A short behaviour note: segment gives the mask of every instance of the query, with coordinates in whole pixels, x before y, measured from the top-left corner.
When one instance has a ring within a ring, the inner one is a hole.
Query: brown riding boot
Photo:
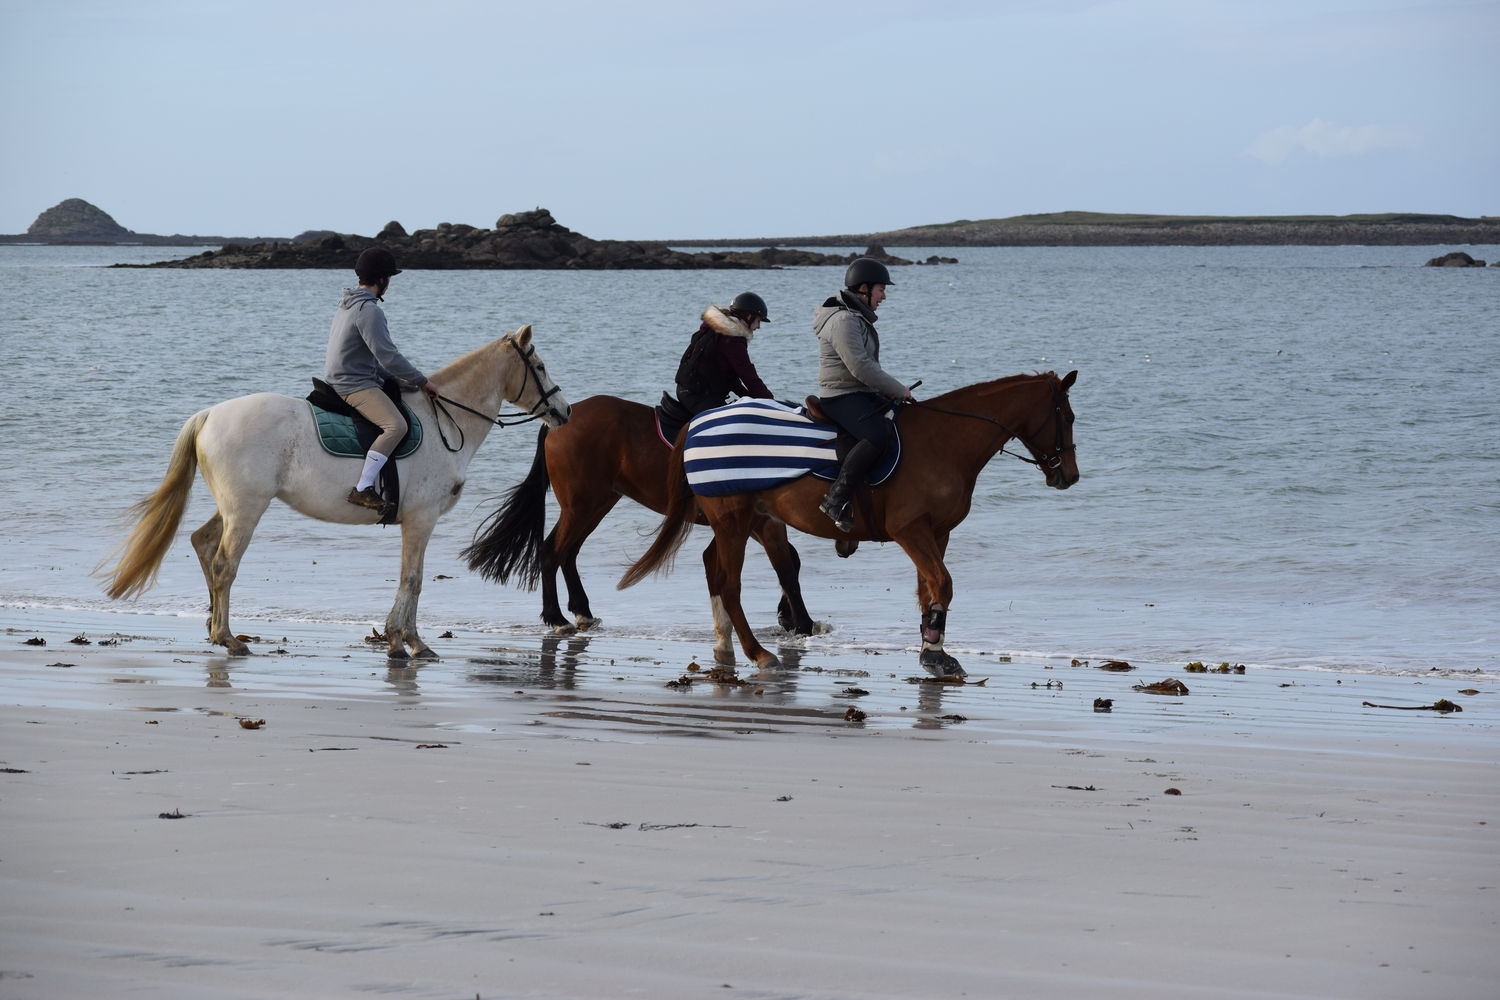
[[[379,495],[373,485],[364,489],[352,488],[345,498],[349,503],[375,511],[384,516],[388,506],[387,502]]]

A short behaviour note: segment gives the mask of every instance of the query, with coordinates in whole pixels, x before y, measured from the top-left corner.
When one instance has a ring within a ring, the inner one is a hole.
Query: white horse
[[[127,515],[140,518],[108,571],[106,591],[111,598],[136,597],[151,586],[175,537],[198,467],[217,505],[214,515],[191,535],[210,592],[209,639],[237,656],[250,652],[228,626],[229,593],[254,529],[274,497],[311,518],[349,524],[373,524],[380,514],[346,502],[345,495],[358,474],[362,458],[332,456],[321,445],[308,402],[267,392],[223,401],[190,417],[178,435],[163,482],[152,495],[132,506]],[[508,401],[555,427],[566,423],[571,410],[533,348],[529,324],[457,360],[431,376],[460,411],[441,418],[447,434],[458,438],[455,449],[429,418],[420,448],[399,462],[402,559],[399,589],[385,625],[390,658],[407,659],[406,645],[416,657],[436,657],[416,630],[416,611],[422,583],[425,550],[438,519],[457,503],[471,458],[500,418],[490,418]],[[422,398],[420,392],[406,392],[408,406]]]

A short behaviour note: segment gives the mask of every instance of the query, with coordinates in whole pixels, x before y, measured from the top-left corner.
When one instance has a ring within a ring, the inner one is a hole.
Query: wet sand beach
[[[233,661],[205,643],[201,619],[0,607],[0,768],[0,997],[415,997],[1490,997],[1500,969],[1493,945],[1500,916],[1494,682],[1452,670],[1400,676],[1270,668],[1198,675],[1141,662],[1129,673],[1055,660],[966,659],[972,685],[916,684],[915,653],[782,648],[782,670],[739,669],[735,684],[706,678],[708,649],[693,642],[470,631],[425,627],[442,660],[417,666],[391,664],[350,625],[256,622],[255,655]],[[1187,685],[1187,696],[1155,696],[1132,688],[1171,677]],[[1445,699],[1464,711],[1402,710]]]

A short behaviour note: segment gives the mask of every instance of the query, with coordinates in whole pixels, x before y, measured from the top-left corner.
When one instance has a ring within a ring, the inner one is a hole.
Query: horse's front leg
[[[947,612],[952,600],[952,579],[943,561],[947,540],[946,532],[940,536],[927,531],[896,539],[912,560],[918,572],[917,591],[918,604],[921,615],[921,651],[918,662],[930,674],[936,677],[963,677],[966,673],[958,661],[943,649]]]
[[[419,637],[416,626],[416,614],[421,590],[426,548],[436,523],[432,519],[402,519],[402,554],[400,579],[395,601],[386,621],[386,633],[388,645],[388,657],[395,659],[408,659],[406,647],[410,647],[411,655],[423,659],[437,659],[437,654]]]

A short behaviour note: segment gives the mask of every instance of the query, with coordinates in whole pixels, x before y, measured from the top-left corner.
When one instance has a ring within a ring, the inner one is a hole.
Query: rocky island
[[[840,255],[774,247],[745,251],[683,252],[660,242],[595,240],[560,225],[546,208],[504,215],[489,229],[449,223],[408,233],[399,222],[392,221],[373,237],[348,234],[313,235],[311,239],[235,244],[187,258],[144,265],[114,265],[166,268],[309,268],[348,269],[358,253],[371,246],[382,245],[393,251],[403,269],[461,270],[466,269],[524,270],[531,269],[627,270],[700,269],[763,269],[789,266],[844,265],[859,254]],[[864,252],[894,266],[914,262],[890,255],[876,245]]]

